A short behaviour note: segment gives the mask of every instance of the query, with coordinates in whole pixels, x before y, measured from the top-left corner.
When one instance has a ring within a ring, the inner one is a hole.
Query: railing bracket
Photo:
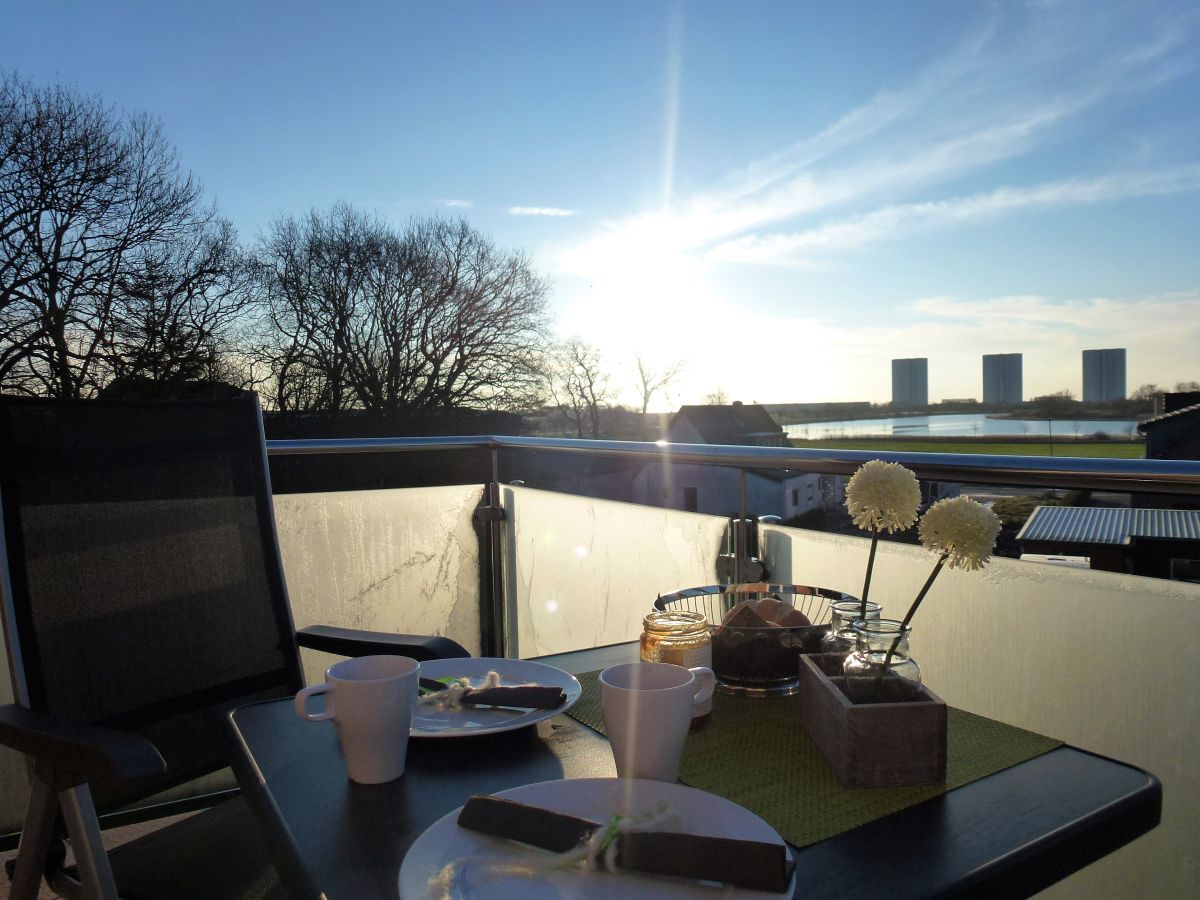
[[[486,506],[481,506],[476,509],[474,513],[474,517],[477,522],[490,522],[505,521],[506,517],[505,511],[502,507]]]

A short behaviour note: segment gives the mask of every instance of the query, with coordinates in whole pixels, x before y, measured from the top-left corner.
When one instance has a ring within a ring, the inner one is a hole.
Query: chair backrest
[[[61,401],[0,397],[0,500],[3,506],[5,627],[16,700],[30,707],[90,723],[140,732],[154,743],[167,762],[168,777],[140,793],[144,795],[224,766],[221,717],[228,708],[250,700],[294,694],[303,684],[275,529],[258,397],[247,394],[233,399],[172,401]]]

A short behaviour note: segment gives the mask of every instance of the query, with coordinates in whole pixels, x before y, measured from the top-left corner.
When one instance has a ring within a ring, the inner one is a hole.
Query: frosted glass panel
[[[1194,837],[1200,833],[1200,769],[1195,764],[1200,731],[1196,645],[1200,629],[1200,585],[996,558],[980,573],[943,570],[913,620],[912,653],[921,665],[925,683],[952,705],[1065,740],[1070,744],[1143,767],[1164,782],[1163,821],[1155,831],[1046,892],[1049,897],[1200,897],[1200,854]],[[771,526],[762,528],[763,553],[773,576],[860,594],[869,544],[868,539]],[[883,604],[885,616],[903,617],[936,559],[921,547],[880,542],[869,599]]]
[[[295,626],[325,624],[397,633],[443,634],[459,642],[474,654],[480,653],[479,594],[479,542],[471,519],[483,493],[480,486],[442,487],[314,494],[277,495],[273,502]],[[0,831],[9,832],[19,829],[27,797],[27,772],[22,755],[0,748]],[[323,682],[325,668],[339,657],[304,650],[303,655],[307,682]],[[233,786],[227,771],[161,796],[184,795]],[[0,702],[12,702],[11,683],[0,677]],[[0,644],[0,663],[7,667],[5,648]]]
[[[274,497],[277,526],[296,628],[320,624],[388,632],[447,635],[477,655],[480,649],[479,544],[472,518],[482,496],[482,486],[440,487],[284,495]],[[309,683],[324,681],[323,670],[335,658],[304,651],[306,676]]]
[[[517,655],[523,658],[593,647],[636,639],[641,632],[642,620],[658,595],[675,589],[713,583],[727,519],[516,487],[503,489],[503,501],[508,515],[506,574],[509,602],[517,621]]]

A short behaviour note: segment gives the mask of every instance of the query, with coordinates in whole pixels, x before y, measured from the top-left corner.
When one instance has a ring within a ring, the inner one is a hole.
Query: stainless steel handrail
[[[267,441],[269,455],[279,457],[305,455],[483,450],[488,451],[521,450],[656,462],[737,467],[745,469],[777,469],[826,474],[851,474],[866,460],[879,459],[900,463],[913,470],[919,479],[981,484],[1194,495],[1200,495],[1200,460],[1151,460],[871,451],[685,444],[480,435],[476,436],[279,440]]]

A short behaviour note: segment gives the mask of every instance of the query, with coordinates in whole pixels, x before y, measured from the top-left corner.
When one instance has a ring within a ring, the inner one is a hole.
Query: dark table
[[[396,897],[399,866],[408,848],[425,829],[471,796],[552,779],[615,776],[615,768],[606,739],[564,714],[517,731],[462,739],[418,739],[409,742],[406,774],[395,782],[370,787],[348,781],[332,723],[308,723],[295,716],[290,699],[247,705],[229,714],[233,767],[246,798],[259,821],[276,867],[293,897],[356,900]],[[1142,770],[1074,748],[1064,747],[796,852],[798,897],[814,900],[854,895],[888,897],[1028,897],[1154,828],[1161,814],[1161,784]],[[575,673],[597,669],[637,652],[624,645],[542,659]]]

